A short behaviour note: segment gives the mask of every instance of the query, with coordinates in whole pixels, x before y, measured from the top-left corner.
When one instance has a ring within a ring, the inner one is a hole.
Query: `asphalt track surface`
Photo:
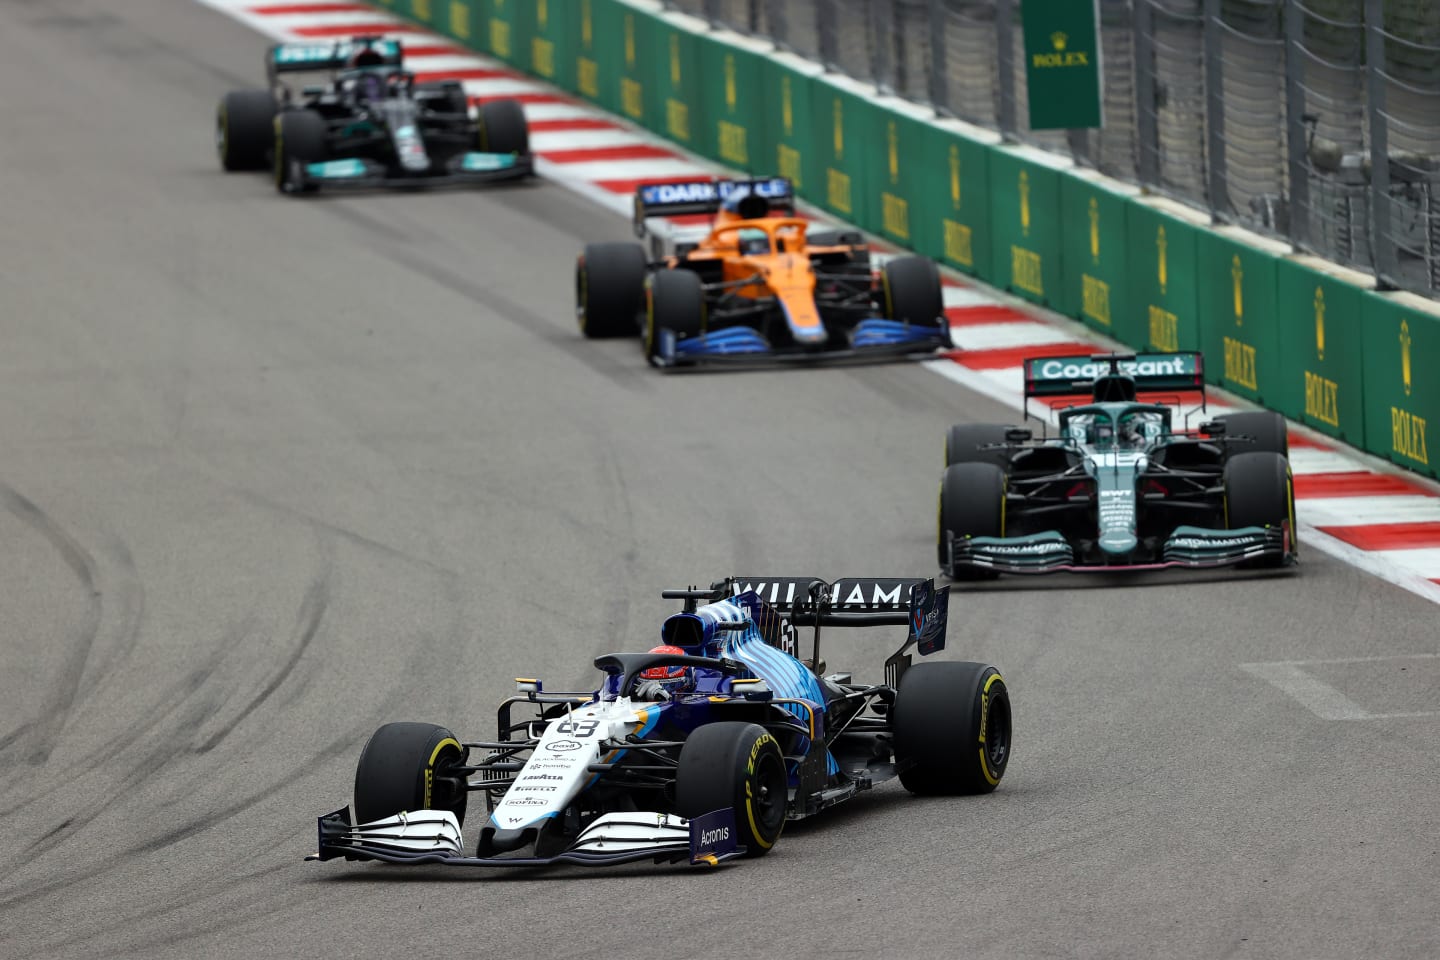
[[[1434,957],[1437,953],[1439,662],[1434,606],[1312,551],[1298,576],[1023,581],[954,592],[949,656],[998,663],[1012,686],[1018,741],[1005,783],[991,797],[922,801],[889,784],[818,820],[791,826],[770,857],[713,871],[643,867],[506,874],[301,862],[314,845],[314,817],[348,802],[354,762],[369,731],[389,719],[431,720],[483,738],[514,675],[539,675],[552,687],[592,687],[594,654],[649,646],[667,606],[657,590],[726,574],[929,575],[943,428],[953,419],[1011,419],[1007,411],[913,365],[666,377],[646,369],[634,342],[584,343],[572,322],[571,259],[582,241],[625,237],[625,223],[551,184],[481,192],[286,201],[261,176],[220,174],[209,141],[216,97],[259,78],[263,39],[188,0],[0,2],[0,176],[5,200],[0,245],[0,584],[0,957],[702,956]],[[1329,720],[1240,663],[1380,657],[1299,670],[1368,714],[1420,713],[1385,719]],[[829,632],[826,660],[874,680],[897,635]]]

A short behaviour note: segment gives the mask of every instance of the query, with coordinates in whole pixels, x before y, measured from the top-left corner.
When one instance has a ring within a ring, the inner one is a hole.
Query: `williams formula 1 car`
[[[787,819],[806,818],[894,777],[915,794],[987,794],[999,784],[1010,756],[1011,712],[1006,684],[993,666],[955,661],[911,663],[910,647],[925,657],[944,648],[949,595],[929,581],[730,578],[707,589],[666,591],[664,597],[685,601],[684,610],[663,621],[659,646],[647,652],[608,654],[593,661],[605,677],[594,693],[553,693],[537,679],[517,679],[518,694],[500,704],[495,741],[463,742],[444,727],[420,723],[389,723],[375,732],[362,751],[355,779],[353,806],[319,817],[319,851],[310,858],[485,866],[533,866],[565,862],[602,865],[641,860],[714,864],[734,856],[762,856],[774,846]],[[821,627],[907,625],[908,639],[885,663],[883,683],[858,683],[847,673],[827,673],[818,659]],[[796,627],[814,627],[809,659],[799,659]],[[468,815],[476,839],[471,849],[461,831]],[[474,811],[470,795],[483,797],[485,810]]]
[[[405,187],[483,183],[527,177],[534,173],[525,117],[517,101],[487,101],[472,120],[462,85],[454,81],[416,83],[414,74],[402,69],[401,43],[372,36],[333,43],[275,45],[267,55],[268,90],[232,91],[221,100],[217,113],[216,143],[223,168],[228,171],[273,168],[277,188],[288,195],[310,193],[322,187]],[[298,96],[279,78],[287,73],[330,71],[328,83],[304,87]]]
[[[676,244],[669,256],[654,235],[649,255],[640,243],[588,244],[577,263],[576,297],[580,330],[588,337],[643,336],[645,355],[654,366],[671,367],[711,362],[772,360],[805,361],[926,354],[952,346],[937,268],[928,258],[910,256],[888,260],[877,274],[872,270],[868,247],[857,232],[830,230],[809,232],[807,220],[795,217],[794,196],[788,179],[699,181],[642,186],[636,193],[634,225],[643,240],[652,217],[709,214],[713,217],[709,231],[699,242]]]
[[[1199,391],[1204,410],[1202,356],[1196,353],[1030,358],[1024,362],[1026,416],[1032,397],[1058,397],[1090,392],[1093,402],[1058,409],[1059,436],[1034,440],[1030,430],[1008,425],[960,424],[949,429],[939,508],[938,557],[941,568],[954,579],[981,578],[1001,573],[1038,573],[1178,567],[1284,566],[1296,560],[1294,496],[1284,418],[1264,411],[1222,415],[1192,431],[1175,428],[1169,404],[1139,402],[1138,393],[1168,393],[1177,405],[1180,392]]]

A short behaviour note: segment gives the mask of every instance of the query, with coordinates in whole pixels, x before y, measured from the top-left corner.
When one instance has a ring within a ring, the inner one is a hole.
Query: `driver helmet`
[[[385,57],[381,52],[370,46],[363,46],[352,53],[347,62],[347,69],[359,69],[385,66]]]
[[[668,686],[680,686],[690,673],[690,668],[680,665],[667,665],[648,668],[640,673],[640,679],[660,681]],[[687,655],[687,651],[680,647],[666,644],[662,644],[651,649],[650,653],[672,654],[682,656]]]
[[[742,254],[766,254],[770,252],[769,239],[767,232],[759,229],[743,229],[738,232],[738,246]]]

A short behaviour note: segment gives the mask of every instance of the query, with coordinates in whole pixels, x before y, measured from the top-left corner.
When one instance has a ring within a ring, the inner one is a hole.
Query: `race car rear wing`
[[[688,214],[712,214],[718,212],[726,200],[743,190],[747,195],[765,201],[765,208],[754,214],[758,217],[770,210],[793,213],[795,209],[795,198],[792,184],[786,177],[738,180],[703,180],[647,185],[639,188],[635,195],[634,225],[637,235],[644,236],[646,220],[652,217],[674,216]]]
[[[814,627],[811,664],[820,664],[820,627],[905,625],[908,629],[906,642],[886,662],[887,683],[898,683],[899,675],[911,662],[907,652],[914,645],[922,657],[944,649],[948,622],[948,588],[937,589],[933,579],[847,578],[830,583],[814,577],[756,577],[734,576],[712,584],[710,590],[663,590],[662,598],[686,600],[686,612],[694,612],[696,602],[753,596],[751,603],[784,617],[791,625]],[[752,619],[759,623],[765,611],[752,611]]]
[[[267,74],[273,82],[277,75],[285,73],[337,70],[344,68],[358,52],[367,51],[374,54],[372,66],[399,68],[403,62],[403,53],[400,41],[376,36],[356,36],[349,40],[340,40],[329,43],[297,43],[277,44],[268,51],[266,58]]]
[[[1032,397],[1089,394],[1098,380],[1107,376],[1120,376],[1132,379],[1138,392],[1191,391],[1204,389],[1203,358],[1199,352],[1176,352],[1172,353],[1118,354],[1087,356],[1029,358],[1024,361],[1024,395],[1027,400]]]

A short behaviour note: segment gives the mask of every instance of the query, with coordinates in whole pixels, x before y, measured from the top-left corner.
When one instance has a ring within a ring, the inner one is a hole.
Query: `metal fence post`
[[[1205,68],[1207,145],[1207,199],[1212,219],[1219,220],[1230,212],[1226,176],[1224,129],[1223,67],[1220,34],[1221,0],[1205,0],[1203,23],[1203,44]]]
[[[1384,67],[1385,55],[1382,0],[1365,0],[1366,62],[1367,107],[1370,131],[1371,247],[1378,288],[1395,289],[1396,259],[1391,227],[1390,177]]]
[[[1014,24],[1015,0],[997,0],[995,15],[997,54],[998,89],[997,122],[1003,137],[1007,140],[1014,140],[1017,129],[1015,100],[1016,86],[1014,63]]]
[[[1308,146],[1305,121],[1306,107],[1302,50],[1304,21],[1302,9],[1298,0],[1285,0],[1284,6],[1286,98],[1286,129],[1288,152],[1289,205],[1289,238],[1294,248],[1304,248],[1308,246],[1310,213]]]
[[[927,82],[928,97],[937,111],[950,112],[948,85],[946,81],[947,60],[944,11],[941,0],[927,0],[927,22],[929,30],[930,66]]]
[[[834,0],[815,0],[813,6],[818,47],[818,58],[827,71],[834,71],[838,62],[838,51],[836,31]]]
[[[1142,185],[1154,186],[1159,184],[1159,142],[1157,116],[1158,104],[1155,72],[1154,11],[1150,0],[1135,0],[1133,12],[1133,30],[1135,85],[1136,155],[1137,178]]]

